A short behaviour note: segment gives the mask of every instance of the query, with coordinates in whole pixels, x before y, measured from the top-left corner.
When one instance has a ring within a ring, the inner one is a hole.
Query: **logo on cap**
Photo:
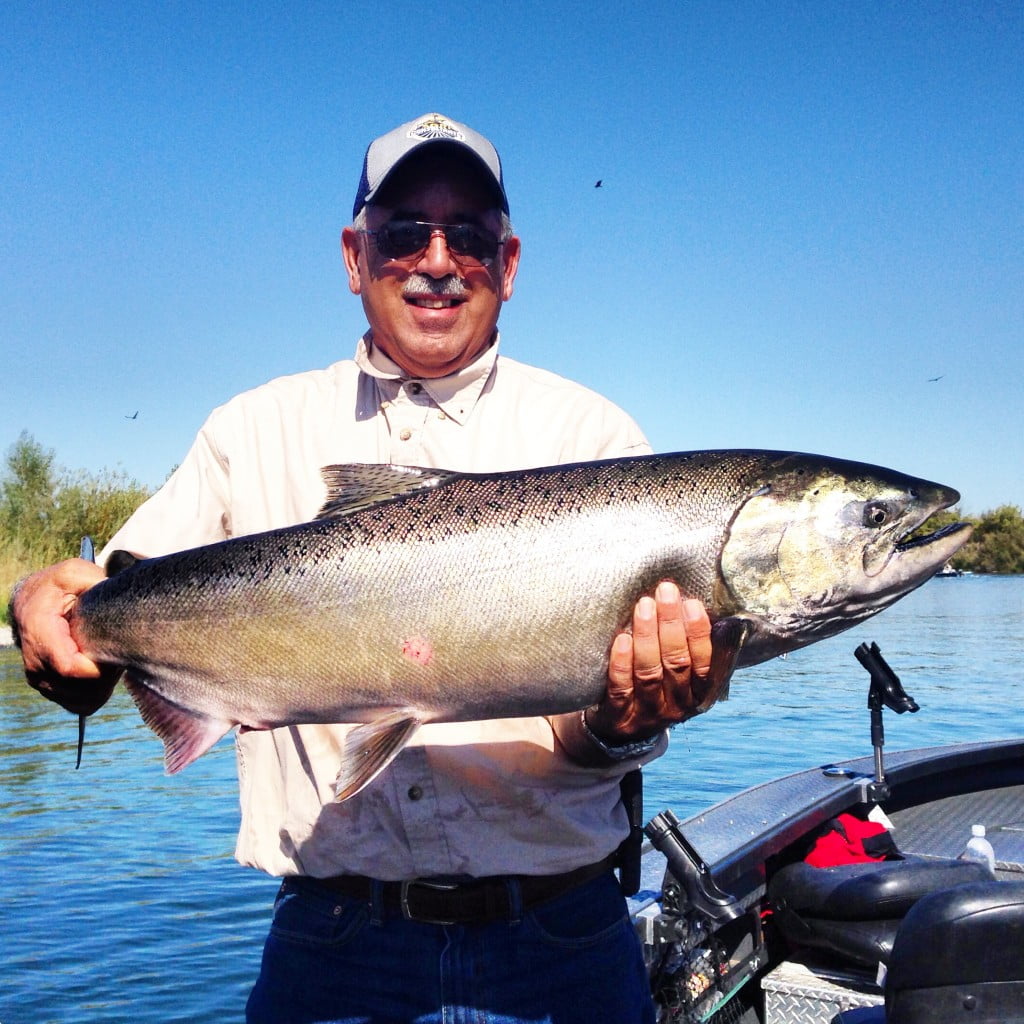
[[[439,114],[431,114],[424,120],[410,129],[407,137],[418,139],[422,141],[442,139],[461,142],[465,141],[465,135],[451,122]]]

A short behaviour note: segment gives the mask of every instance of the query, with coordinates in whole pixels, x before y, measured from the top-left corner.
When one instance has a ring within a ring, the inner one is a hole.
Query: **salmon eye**
[[[863,516],[863,522],[865,526],[878,528],[885,525],[891,519],[891,511],[888,505],[882,502],[873,502],[865,505]]]

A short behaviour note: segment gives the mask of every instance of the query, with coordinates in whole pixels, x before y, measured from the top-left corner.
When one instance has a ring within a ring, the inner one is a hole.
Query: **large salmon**
[[[335,466],[323,470],[329,499],[315,521],[133,563],[84,593],[71,614],[71,631],[86,655],[125,667],[127,686],[146,721],[165,741],[167,770],[181,770],[234,726],[260,729],[299,723],[365,723],[351,732],[338,779],[339,799],[352,795],[384,768],[420,723],[555,714],[591,705],[604,693],[610,641],[629,619],[635,601],[666,578],[705,603],[715,625],[711,693],[722,694],[731,672],[835,634],[878,612],[925,581],[966,541],[971,529],[962,523],[923,539],[906,540],[932,513],[959,500],[954,490],[877,467],[798,453],[759,451],[701,451],[484,474],[389,466]]]

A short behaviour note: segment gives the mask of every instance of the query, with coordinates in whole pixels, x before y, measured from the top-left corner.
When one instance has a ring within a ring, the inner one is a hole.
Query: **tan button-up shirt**
[[[463,371],[438,380],[411,380],[363,338],[355,357],[320,370],[281,378],[232,399],[209,416],[184,461],[162,489],[131,517],[102,554],[118,548],[152,556],[313,519],[325,497],[320,467],[345,462],[412,464],[483,473],[645,453],[651,450],[635,422],[598,394],[553,374],[498,356],[496,343]],[[236,852],[239,861],[274,874],[328,875],[353,873],[395,880],[441,875],[543,874],[560,872],[602,858],[617,846],[625,831],[624,811],[618,801],[618,781],[632,761],[601,770],[574,764],[556,743],[546,718],[425,725],[386,771],[354,798],[339,805],[331,793],[346,725],[302,725],[236,736],[242,817]]]

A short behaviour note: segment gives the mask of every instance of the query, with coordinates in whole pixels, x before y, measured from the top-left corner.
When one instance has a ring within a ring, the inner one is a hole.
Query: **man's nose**
[[[457,266],[448,246],[443,230],[436,228],[431,232],[430,239],[417,266],[417,270],[436,278],[444,277],[457,273]]]

